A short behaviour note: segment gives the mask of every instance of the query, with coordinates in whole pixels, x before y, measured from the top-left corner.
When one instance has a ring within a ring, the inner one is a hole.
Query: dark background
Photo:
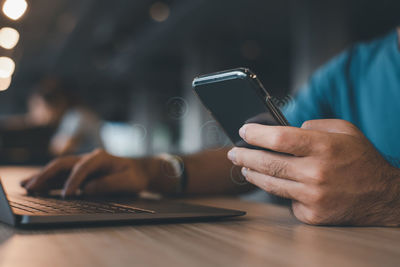
[[[73,90],[106,121],[119,122],[142,127],[145,137],[138,138],[145,143],[137,154],[155,153],[163,150],[191,152],[208,146],[200,130],[210,119],[191,92],[191,79],[199,74],[242,66],[249,67],[256,72],[268,89],[276,96],[283,97],[302,85],[314,70],[333,56],[357,41],[365,41],[386,33],[400,24],[400,0],[344,0],[328,1],[306,0],[248,0],[244,1],[210,0],[173,0],[161,1],[169,7],[169,16],[164,22],[156,22],[150,15],[149,10],[158,1],[142,0],[28,0],[29,7],[23,18],[15,22],[0,16],[1,25],[14,27],[21,33],[21,39],[13,51],[1,50],[0,54],[12,57],[16,62],[16,70],[11,87],[6,91],[0,93],[0,115],[25,112],[26,100],[32,87],[42,78],[49,75],[59,76],[73,84]],[[169,104],[176,96],[184,103],[182,116],[171,116]]]

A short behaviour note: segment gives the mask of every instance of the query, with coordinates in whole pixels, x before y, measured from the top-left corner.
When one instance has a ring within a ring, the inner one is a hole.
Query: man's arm
[[[70,156],[58,158],[46,166],[36,175],[21,183],[30,192],[47,192],[52,189],[61,188],[63,196],[70,196],[81,190],[86,194],[131,193],[138,193],[145,190],[169,195],[176,194],[178,185],[182,179],[172,176],[170,163],[158,157],[131,159],[112,156],[103,150],[97,150],[91,153],[80,156]],[[239,167],[235,167],[226,157],[227,149],[205,151],[192,155],[182,156],[183,164],[188,179],[185,194],[232,194],[246,192],[256,187],[248,183],[243,183]]]
[[[352,60],[352,49],[348,49],[332,59],[317,70],[313,74],[305,85],[296,92],[293,100],[284,107],[282,111],[289,122],[291,126],[300,127],[303,122],[310,120],[334,118],[339,118],[349,120],[352,116],[349,117],[347,110],[354,104],[349,101],[348,95],[353,91],[349,86],[349,67]],[[343,115],[347,115],[346,119]]]

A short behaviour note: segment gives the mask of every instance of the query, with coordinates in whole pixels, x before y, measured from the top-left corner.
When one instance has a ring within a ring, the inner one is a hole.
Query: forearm
[[[250,185],[241,175],[240,168],[233,166],[231,162],[227,158],[227,153],[229,149],[222,149],[217,151],[204,151],[196,154],[185,156],[184,160],[188,177],[188,182],[186,192],[189,194],[232,194],[243,193],[254,189],[253,185]]]
[[[222,149],[217,151],[213,150],[203,151],[195,154],[182,156],[183,164],[187,177],[187,185],[184,193],[192,195],[205,194],[231,194],[244,193],[255,188],[246,182],[240,174],[240,168],[233,166],[226,156],[228,149]],[[167,165],[162,160],[155,158],[147,160],[148,169],[150,170],[152,178],[149,186],[149,190],[165,194],[174,194],[180,179],[175,179],[168,174]]]

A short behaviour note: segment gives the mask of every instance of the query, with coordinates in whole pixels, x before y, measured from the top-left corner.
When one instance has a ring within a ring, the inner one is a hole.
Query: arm
[[[347,111],[352,105],[348,101],[351,90],[348,85],[348,69],[352,56],[352,50],[347,50],[342,53],[331,60],[326,64],[317,70],[311,77],[306,85],[304,86],[295,94],[294,101],[288,103],[282,111],[289,122],[291,126],[300,127],[302,123],[309,120],[333,118],[341,118],[349,120],[351,118],[343,118],[343,110]]]
[[[186,170],[188,181],[185,193],[193,195],[194,194],[223,194],[242,193],[253,189],[253,186],[247,183],[242,185],[234,181],[241,179],[235,176],[240,175],[240,168],[235,167],[227,158],[228,149],[215,150],[217,151],[211,150],[205,151],[190,155],[183,156],[182,159],[184,167]],[[172,179],[166,175],[168,166],[163,160],[155,158],[151,158],[146,160],[152,163],[150,168],[154,170],[151,176],[151,181],[149,186],[149,190],[166,194],[174,194],[179,179]]]
[[[97,150],[91,153],[80,156],[70,156],[58,158],[46,166],[36,175],[26,180],[21,184],[30,192],[39,192],[43,193],[56,188],[63,188],[62,196],[70,196],[75,194],[79,188],[86,194],[131,193],[138,193],[144,190],[161,193],[167,195],[176,193],[177,184],[181,180],[169,175],[169,163],[157,157],[131,159],[112,156],[103,150]],[[231,173],[233,166],[226,157],[227,150],[222,149],[217,151],[206,151],[182,157],[188,178],[186,194],[229,194],[245,192],[255,187],[247,183],[243,185],[234,182],[231,177]],[[240,169],[234,171],[240,174]]]

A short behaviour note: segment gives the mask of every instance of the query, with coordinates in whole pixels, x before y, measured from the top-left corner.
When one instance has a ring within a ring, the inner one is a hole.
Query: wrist
[[[141,159],[141,163],[143,167],[145,173],[148,179],[148,183],[147,190],[151,192],[159,193],[164,194],[176,194],[176,189],[180,182],[179,176],[176,175],[173,166],[167,161],[161,157],[153,156],[155,157],[150,157]]]

